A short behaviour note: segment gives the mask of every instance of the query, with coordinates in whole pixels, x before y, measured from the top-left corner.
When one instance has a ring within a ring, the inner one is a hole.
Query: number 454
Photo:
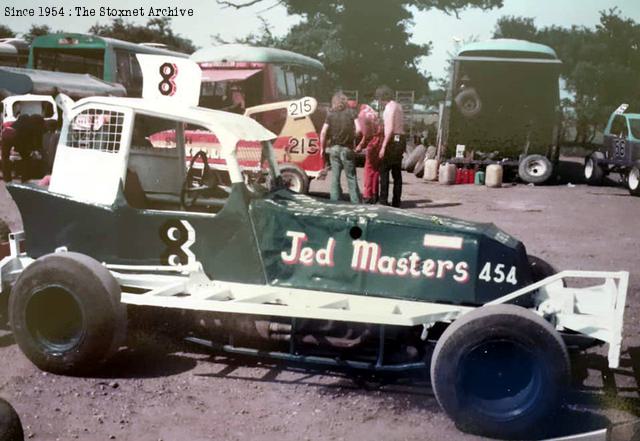
[[[500,263],[495,265],[490,262],[487,262],[482,269],[478,277],[481,281],[482,280],[486,282],[503,283],[508,283],[513,285],[517,285],[516,270],[516,266],[511,266],[507,273],[506,270],[505,265]]]

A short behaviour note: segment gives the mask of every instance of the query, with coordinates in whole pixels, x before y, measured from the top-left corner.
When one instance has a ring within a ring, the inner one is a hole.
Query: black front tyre
[[[518,173],[520,178],[526,183],[541,184],[547,182],[553,175],[553,165],[549,159],[543,155],[533,154],[525,157],[519,162]]]
[[[635,166],[631,168],[627,177],[627,184],[629,192],[632,196],[640,196],[640,168]]]
[[[431,363],[431,380],[435,395],[441,407],[461,430],[498,438],[518,438],[528,435],[547,419],[561,404],[570,379],[570,364],[567,350],[560,336],[549,323],[529,310],[513,305],[493,305],[479,308],[461,317],[446,329],[435,347]]]
[[[120,302],[120,287],[108,270],[94,259],[78,253],[62,252],[43,256],[30,265],[22,272],[10,294],[9,303],[10,323],[17,343],[24,354],[40,369],[54,373],[68,375],[81,375],[96,370],[117,350],[124,339],[126,331],[126,306]]]
[[[8,402],[3,399],[0,399],[0,440],[5,441],[24,441],[24,435],[22,425],[19,417],[16,411]]]

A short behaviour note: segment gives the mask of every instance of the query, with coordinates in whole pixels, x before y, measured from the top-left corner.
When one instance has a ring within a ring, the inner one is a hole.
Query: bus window
[[[296,80],[300,94],[306,96],[314,96],[310,89],[309,78],[308,74],[300,71],[296,71]]]
[[[287,88],[287,98],[296,98],[299,96],[298,91],[296,84],[296,80],[294,72],[288,69],[285,72],[285,76]]]
[[[141,68],[135,53],[130,53],[129,55],[130,57],[132,89],[131,96],[142,97],[143,77]]]
[[[142,75],[139,63],[134,53],[124,50],[118,49],[115,50],[117,66],[117,82],[125,86],[128,96],[140,97],[142,92]]]
[[[132,79],[131,76],[131,70],[129,54],[128,52],[121,50],[116,50],[117,74],[117,80],[120,84],[124,85],[128,93],[131,86]]]
[[[284,99],[286,99],[288,95],[285,74],[284,70],[281,66],[273,65],[273,75],[274,73],[278,97]]]
[[[228,95],[229,89],[228,84],[225,80],[224,82],[201,82],[201,89],[199,106],[217,110],[221,109],[228,105]]]
[[[104,50],[97,49],[77,51],[73,50],[49,49],[40,49],[34,50],[34,68],[44,70],[57,71],[71,73],[88,73],[99,78],[103,78],[104,62]]]

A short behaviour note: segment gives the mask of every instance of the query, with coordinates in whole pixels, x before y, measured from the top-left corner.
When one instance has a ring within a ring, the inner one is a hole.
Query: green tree
[[[126,21],[121,18],[116,18],[109,24],[104,25],[97,23],[89,28],[88,32],[97,35],[119,39],[136,43],[147,43],[151,42],[165,44],[170,48],[179,51],[187,53],[192,53],[196,48],[191,40],[174,33],[171,27],[171,19],[167,17],[149,19],[145,25],[139,25]]]
[[[414,11],[434,8],[455,14],[468,7],[487,9],[502,6],[502,0],[389,0],[372,5],[371,0],[327,0],[319,1],[297,0],[281,0],[289,14],[302,16],[301,22],[293,27],[286,36],[274,42],[274,46],[284,48],[320,59],[332,76],[337,87],[371,92],[382,83],[396,89],[415,90],[418,97],[428,92],[429,75],[418,67],[419,60],[430,53],[431,44],[418,44],[410,42]],[[217,0],[218,4],[236,8],[253,6],[264,0],[235,1]],[[262,42],[263,33],[255,41]]]
[[[24,35],[24,39],[30,43],[34,40],[33,39],[39,36],[48,34],[52,32],[51,28],[47,25],[39,25],[33,24],[29,29],[29,31]]]
[[[555,26],[536,29],[532,19],[515,17],[504,17],[497,22],[494,36],[517,38],[528,35],[526,39],[544,44],[554,48],[563,62],[561,73],[567,88],[572,94],[572,98],[564,101],[565,120],[570,122],[575,126],[576,134],[574,141],[581,144],[592,142],[597,132],[603,129],[609,115],[619,104],[626,102],[640,107],[640,82],[637,78],[640,71],[640,25],[631,19],[622,17],[619,9],[615,8],[600,13],[600,22],[594,29],[578,26],[567,28]]]
[[[538,31],[534,18],[510,16],[502,16],[498,21],[495,28],[493,38],[512,38],[532,41],[537,39]]]
[[[7,26],[2,24],[0,24],[0,38],[2,38],[15,37],[15,33]]]

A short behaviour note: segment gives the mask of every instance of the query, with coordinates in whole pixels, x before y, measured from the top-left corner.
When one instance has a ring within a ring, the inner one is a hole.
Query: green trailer
[[[506,166],[517,167],[519,176],[523,181],[537,184],[545,182],[552,178],[559,154],[559,127],[560,123],[559,76],[561,62],[552,48],[539,44],[521,40],[505,39],[496,39],[472,43],[464,46],[453,60],[453,67],[442,120],[441,133],[442,156],[455,162],[464,163],[485,163],[499,162]]]

